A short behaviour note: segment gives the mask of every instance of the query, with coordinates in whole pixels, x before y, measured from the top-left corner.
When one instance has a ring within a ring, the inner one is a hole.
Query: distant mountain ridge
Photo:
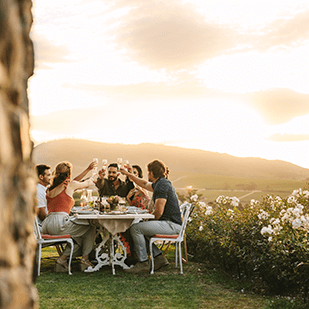
[[[173,172],[177,172],[177,174],[195,173],[253,178],[261,178],[306,180],[309,176],[309,169],[303,168],[289,162],[278,160],[269,160],[249,157],[245,158],[236,157],[231,155],[195,149],[188,149],[179,147],[145,143],[136,145],[114,144],[74,139],[62,139],[51,141],[37,145],[33,151],[33,160],[35,164],[45,163],[54,167],[59,161],[68,161],[72,163],[74,168],[73,173],[75,175],[80,172],[95,158],[99,158],[99,168],[103,159],[107,159],[109,163],[116,162],[118,157],[129,160],[130,164],[137,164],[141,166],[146,173],[146,163],[156,159],[162,160],[169,168],[171,172],[171,180]]]

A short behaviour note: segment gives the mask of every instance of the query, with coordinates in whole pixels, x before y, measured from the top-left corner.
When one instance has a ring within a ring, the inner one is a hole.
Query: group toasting
[[[92,161],[81,174],[72,179],[72,164],[68,162],[59,162],[52,173],[50,166],[42,164],[37,166],[38,181],[37,190],[38,209],[37,214],[42,233],[53,235],[65,235],[70,234],[74,242],[73,257],[81,257],[80,266],[82,271],[90,266],[94,267],[93,262],[89,257],[95,246],[96,228],[90,221],[77,219],[71,215],[71,210],[75,203],[73,193],[78,190],[83,190],[95,184],[98,191],[98,200],[103,197],[118,196],[127,200],[127,205],[146,209],[154,215],[154,219],[143,220],[137,223],[134,221],[128,230],[120,235],[127,250],[128,256],[128,265],[132,265],[124,271],[131,273],[141,273],[150,271],[150,264],[148,260],[148,239],[156,234],[172,235],[180,233],[182,221],[178,198],[172,183],[168,180],[169,170],[162,161],[155,160],[147,164],[148,180],[144,180],[142,170],[139,165],[131,165],[126,161],[123,167],[119,158],[116,163],[107,164],[106,160],[103,160],[103,168],[97,171],[97,160]],[[54,269],[58,272],[68,271],[67,259],[70,251],[70,244],[65,249],[56,261]],[[170,264],[157,246],[153,245],[154,266],[155,270]],[[125,180],[119,179],[121,174],[125,176]],[[91,177],[87,176],[91,171]]]

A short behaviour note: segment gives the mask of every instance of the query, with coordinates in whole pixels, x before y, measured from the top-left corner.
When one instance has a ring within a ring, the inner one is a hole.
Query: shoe
[[[82,258],[80,261],[80,268],[82,272],[85,270],[89,267],[94,267],[94,265],[88,260],[86,260]]]
[[[137,264],[138,260],[135,258],[131,256],[129,257],[127,257],[124,261],[124,263],[128,266],[134,265]]]
[[[163,254],[162,254],[158,255],[158,256],[154,258],[154,270],[157,270],[165,266],[169,265],[169,262],[168,261]],[[150,266],[151,268],[151,263]]]
[[[134,273],[132,274],[139,273],[145,273],[149,272],[150,268],[149,267],[149,262],[147,261],[143,262],[138,262],[134,267],[127,269],[125,269],[125,272],[130,273]]]
[[[61,260],[63,259],[58,258],[56,261],[54,268],[55,272],[68,272],[68,266],[66,260]]]

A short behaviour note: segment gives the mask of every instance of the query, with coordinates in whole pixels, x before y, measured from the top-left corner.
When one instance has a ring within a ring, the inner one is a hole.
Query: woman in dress
[[[72,172],[72,164],[68,162],[60,162],[57,165],[53,173],[53,178],[51,186],[48,189],[46,193],[48,214],[43,223],[42,232],[53,235],[63,235],[70,234],[75,243],[74,246],[73,257],[82,256],[81,262],[81,269],[82,271],[92,265],[88,258],[89,254],[93,248],[96,228],[84,222],[80,223],[74,218],[69,217],[69,214],[74,204],[73,194],[75,190],[86,188],[93,184],[93,179],[91,178],[82,182],[71,180]],[[70,250],[69,246],[67,246],[62,255],[56,260],[55,269],[60,272],[68,270],[67,260]]]
[[[127,196],[127,199],[130,206],[135,206],[144,209],[149,209],[150,203],[151,203],[151,199],[149,197],[148,192],[144,189],[136,185],[132,190],[130,190]],[[141,167],[137,165],[133,165],[132,168],[132,172],[136,177],[143,178],[143,173]]]

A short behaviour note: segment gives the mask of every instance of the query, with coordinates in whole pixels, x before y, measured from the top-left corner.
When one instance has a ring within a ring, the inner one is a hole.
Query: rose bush
[[[309,216],[308,212],[309,198],[309,190],[297,189],[287,198],[267,195],[262,201],[251,200],[250,205],[241,205],[236,197],[219,196],[215,202],[209,205],[199,201],[200,196],[191,190],[186,198],[192,202],[195,207],[186,231],[188,252],[197,260],[201,261],[206,260],[218,263],[227,271],[234,273],[239,277],[244,277],[261,282],[265,288],[273,292],[295,291],[300,289],[306,296],[308,287],[309,269],[309,240],[308,236],[309,228]]]

